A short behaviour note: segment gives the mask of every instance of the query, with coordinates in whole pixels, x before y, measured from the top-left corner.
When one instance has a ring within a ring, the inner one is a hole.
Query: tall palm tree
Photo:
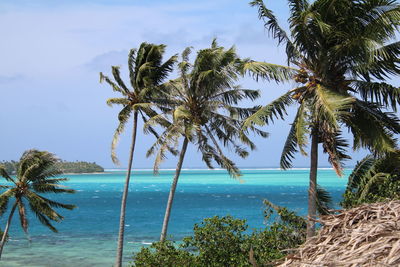
[[[202,159],[209,168],[213,168],[213,161],[228,171],[232,177],[236,178],[240,176],[239,170],[233,161],[226,157],[222,148],[226,147],[231,149],[242,158],[248,155],[245,145],[254,150],[255,146],[247,135],[248,131],[241,131],[242,119],[252,113],[255,108],[242,108],[235,106],[243,99],[253,100],[259,97],[259,92],[255,90],[244,89],[234,84],[245,70],[244,65],[251,65],[252,62],[240,60],[233,47],[227,50],[217,44],[214,39],[211,48],[200,50],[193,64],[189,62],[190,48],[185,49],[182,55],[182,60],[179,64],[180,77],[164,84],[164,97],[157,102],[162,112],[152,118],[145,124],[144,128],[171,120],[170,126],[166,128],[149,150],[147,155],[156,154],[154,168],[156,172],[165,155],[169,146],[177,147],[179,140],[183,137],[183,144],[180,152],[175,174],[169,195],[160,240],[165,241],[173,201],[185,154],[189,143],[193,143],[202,155]],[[252,126],[247,129],[265,138],[268,134]]]
[[[6,189],[0,196],[0,216],[6,212],[11,200],[14,199],[0,244],[0,259],[14,213],[18,208],[21,226],[26,234],[28,230],[28,224],[26,206],[28,204],[31,210],[36,216],[40,222],[54,232],[58,231],[51,223],[51,221],[60,222],[64,218],[53,209],[55,208],[62,208],[70,210],[74,209],[76,205],[65,204],[51,200],[38,194],[41,193],[75,193],[75,190],[69,189],[58,184],[69,179],[65,178],[55,178],[63,172],[55,167],[58,160],[54,155],[46,151],[28,150],[22,156],[19,162],[15,178],[11,177],[6,171],[4,166],[0,165],[0,176],[4,178],[9,183],[5,185],[1,185],[1,189]]]
[[[347,127],[354,137],[353,149],[366,148],[377,154],[381,154],[393,151],[396,145],[393,135],[400,132],[399,120],[394,112],[387,112],[384,108],[391,107],[395,112],[400,100],[400,89],[383,81],[387,76],[400,73],[400,42],[393,41],[399,28],[400,8],[395,0],[367,0],[363,1],[349,0],[318,0],[310,2],[306,0],[288,0],[290,10],[289,25],[291,35],[287,34],[279,24],[273,12],[266,7],[262,0],[256,0],[249,3],[258,8],[259,18],[263,20],[268,31],[279,43],[285,45],[288,63],[298,70],[293,79],[299,85],[250,116],[246,122],[245,127],[255,124],[262,125],[269,122],[274,118],[284,118],[288,106],[297,104],[297,111],[282,153],[280,164],[283,169],[289,168],[296,152],[307,155],[308,135],[311,139],[309,200],[308,209],[308,237],[315,235],[317,169],[318,165],[318,146],[321,142],[324,152],[328,154],[329,161],[339,176],[343,174],[343,161],[350,158],[346,151],[348,143],[342,136],[341,127]]]
[[[115,151],[119,136],[124,130],[126,124],[133,112],[133,126],[128,165],[121,203],[117,252],[115,266],[120,267],[122,263],[126,205],[129,188],[129,184],[136,141],[138,117],[140,115],[145,122],[147,117],[156,115],[155,111],[152,106],[152,99],[157,91],[157,86],[163,82],[172,70],[177,58],[173,56],[163,63],[162,61],[166,45],[159,45],[142,43],[137,51],[135,48],[130,50],[128,57],[129,80],[131,89],[128,88],[121,78],[119,67],[115,66],[112,67],[112,73],[114,81],[100,72],[100,82],[106,81],[115,92],[122,94],[122,98],[111,98],[107,100],[107,104],[111,106],[115,104],[123,106],[118,116],[119,124],[116,130],[112,141],[111,150],[111,156],[114,163],[119,164]],[[149,131],[157,136],[157,133],[150,126]]]

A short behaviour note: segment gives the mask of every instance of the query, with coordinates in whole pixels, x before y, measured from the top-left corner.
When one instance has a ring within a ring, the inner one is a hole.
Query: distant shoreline
[[[102,172],[90,172],[74,173],[64,173],[61,175],[73,175],[88,174],[106,174],[110,173],[109,171],[106,171]]]
[[[309,167],[305,167],[293,168],[285,170],[280,169],[282,168],[276,167],[268,167],[264,168],[260,167],[256,167],[252,168],[253,167],[246,167],[242,168],[238,167],[241,171],[252,170],[280,170],[284,171],[299,170],[309,170]],[[182,171],[226,171],[225,169],[219,168],[210,169],[206,168],[182,168]],[[122,168],[120,169],[105,168],[105,172],[115,172],[126,171],[127,169]],[[153,169],[151,168],[140,168],[136,169],[132,169],[132,171],[153,171]],[[175,171],[175,168],[165,168],[163,169],[158,169],[161,171]],[[333,168],[329,167],[321,167],[317,169],[320,170],[333,170]],[[346,170],[350,170],[354,169],[354,166],[352,167],[343,168]]]

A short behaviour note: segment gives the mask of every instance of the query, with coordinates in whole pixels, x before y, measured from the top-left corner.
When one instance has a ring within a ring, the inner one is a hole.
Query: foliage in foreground
[[[373,155],[369,155],[357,163],[357,164],[352,173],[350,174],[348,184],[341,203],[344,208],[351,208],[364,203],[371,203],[380,202],[389,199],[400,199],[400,151],[397,152],[391,153],[383,157],[374,157]]]
[[[255,231],[250,234],[246,233],[248,226],[245,220],[236,219],[230,216],[206,218],[203,222],[194,226],[194,232],[193,236],[185,237],[180,245],[171,241],[159,242],[154,243],[148,248],[142,248],[142,250],[134,255],[134,261],[132,265],[137,267],[180,266],[194,267],[207,266],[271,266],[273,262],[287,255],[288,249],[297,247],[305,241],[306,227],[306,221],[287,209],[275,206],[265,200],[267,207],[265,213],[266,221],[272,221],[275,215],[276,220],[264,230],[260,231]]]

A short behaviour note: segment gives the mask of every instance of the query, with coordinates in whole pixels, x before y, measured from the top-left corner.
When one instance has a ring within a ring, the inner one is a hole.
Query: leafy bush
[[[187,251],[177,248],[176,244],[170,241],[165,241],[164,243],[156,242],[151,245],[150,248],[142,248],[142,250],[134,256],[134,266],[139,267],[161,267],[159,266],[168,267],[172,267],[179,266],[186,267],[195,266],[195,257]]]
[[[206,218],[199,224],[195,224],[193,236],[185,237],[182,244],[178,245],[170,241],[162,243],[158,242],[152,244],[151,248],[142,248],[142,250],[134,255],[134,261],[133,266],[140,267],[148,266],[152,267],[159,266],[174,266],[195,267],[210,266],[214,267],[237,266],[269,266],[274,261],[284,257],[287,253],[287,249],[294,248],[301,244],[305,241],[305,237],[306,221],[293,212],[281,207],[275,206],[267,201],[265,201],[267,208],[265,212],[266,221],[273,221],[273,215],[276,214],[279,219],[262,231],[256,231],[250,234],[246,233],[248,226],[245,220],[236,219],[231,216]]]
[[[257,231],[252,233],[247,240],[245,250],[247,251],[251,251],[251,261],[256,266],[260,265],[265,266],[273,265],[272,262],[286,256],[290,249],[295,248],[303,243],[306,238],[306,220],[286,208],[273,205],[273,204],[265,200],[264,203],[266,206],[265,215],[266,221],[272,222],[272,224],[262,231]],[[276,213],[278,221],[273,221],[272,216]]]
[[[248,227],[245,220],[235,219],[231,216],[219,217],[218,215],[211,218],[207,218],[200,224],[194,224],[194,236],[184,238],[182,247],[187,248],[194,252],[195,252],[197,266],[245,266],[248,261],[248,256],[244,248],[244,247],[248,238],[244,233]]]

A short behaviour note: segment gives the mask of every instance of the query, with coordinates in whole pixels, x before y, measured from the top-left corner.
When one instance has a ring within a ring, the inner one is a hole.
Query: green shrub
[[[187,251],[177,248],[176,244],[170,241],[162,242],[156,242],[151,245],[150,248],[142,248],[140,252],[134,255],[134,266],[139,267],[173,267],[177,266],[188,267],[195,266],[194,259],[195,261],[195,257]]]
[[[305,219],[295,214],[295,212],[290,211],[286,208],[276,206],[267,201],[263,201],[266,206],[265,217],[266,221],[272,223],[264,230],[254,232],[248,237],[245,248],[246,251],[252,251],[251,261],[255,263],[258,266],[272,266],[274,261],[278,260],[286,256],[291,248],[296,248],[306,240],[306,223]],[[274,221],[272,217],[275,213],[277,221]]]
[[[170,241],[153,243],[150,248],[142,248],[142,250],[134,255],[134,259],[133,266],[140,267],[149,266],[147,267],[166,266],[201,267],[208,266],[213,267],[240,266],[270,266],[273,261],[280,259],[288,253],[288,249],[297,247],[305,241],[306,225],[306,221],[294,213],[284,208],[273,205],[265,200],[266,207],[265,216],[267,221],[271,222],[275,213],[278,220],[271,223],[266,229],[259,231],[255,231],[250,234],[246,233],[248,226],[245,220],[236,219],[231,216],[206,218],[199,224],[195,224],[193,236],[185,237],[182,244],[178,245]]]
[[[184,238],[182,247],[190,250],[195,253],[197,266],[213,266],[217,267],[221,266],[245,266],[248,261],[248,256],[243,247],[246,242],[247,237],[244,233],[248,227],[245,220],[235,219],[231,216],[219,217],[218,215],[211,218],[207,218],[200,224],[194,224],[194,236]]]

